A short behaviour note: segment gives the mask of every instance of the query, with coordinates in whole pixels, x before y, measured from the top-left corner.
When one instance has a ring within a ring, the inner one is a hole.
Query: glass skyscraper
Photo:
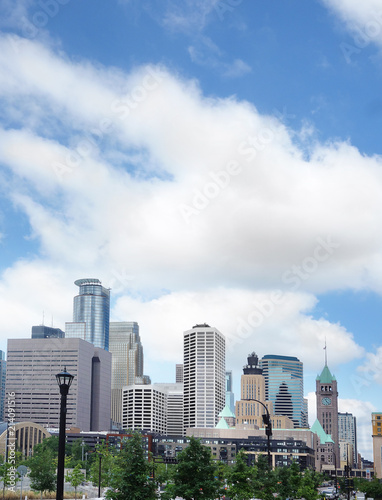
[[[303,389],[303,363],[296,357],[276,355],[266,355],[261,359],[260,363],[265,381],[266,401],[272,401],[275,415],[285,415],[292,419],[295,427],[302,427],[305,423],[305,411]]]
[[[134,322],[110,322],[110,331],[109,350],[112,354],[112,380],[111,393],[112,403],[111,410],[112,419],[115,424],[122,424],[122,391],[123,387],[138,384],[142,384],[146,385],[151,383],[150,378],[143,374],[144,359],[143,356],[143,348],[140,337],[138,323]]]
[[[110,305],[110,291],[104,287],[98,279],[80,279],[75,281],[75,285],[79,286],[79,294],[74,297],[73,318],[73,322],[66,323],[65,338],[80,338],[91,343],[96,347],[99,347],[105,350],[109,351],[109,327]]]

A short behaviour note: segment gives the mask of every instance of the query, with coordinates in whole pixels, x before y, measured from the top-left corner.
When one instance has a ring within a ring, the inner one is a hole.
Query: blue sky
[[[322,370],[326,340],[329,366],[339,380],[340,409],[357,415],[360,451],[371,459],[371,411],[379,411],[382,374],[381,316],[382,264],[380,224],[382,208],[381,145],[382,11],[378,1],[335,0],[258,2],[250,0],[125,0],[115,1],[81,0],[5,0],[0,6],[0,302],[2,313],[1,348],[6,349],[6,338],[29,336],[31,326],[45,321],[61,328],[71,319],[75,278],[96,277],[112,289],[112,320],[139,321],[145,353],[145,371],[155,383],[175,380],[175,363],[182,362],[182,332],[203,321],[217,327],[227,338],[227,369],[232,369],[237,395],[240,376],[248,353],[297,355],[304,363],[305,391],[310,403],[310,420],[314,419],[315,376]]]

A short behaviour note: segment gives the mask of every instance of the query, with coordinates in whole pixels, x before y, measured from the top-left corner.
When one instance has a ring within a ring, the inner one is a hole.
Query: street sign
[[[17,471],[20,475],[21,476],[25,476],[27,472],[27,467],[24,465],[20,465],[17,469]]]

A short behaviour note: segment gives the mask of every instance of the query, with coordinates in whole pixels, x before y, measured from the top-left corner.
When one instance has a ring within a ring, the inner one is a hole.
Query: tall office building
[[[184,332],[183,342],[184,356],[184,428],[205,427],[215,427],[218,421],[218,416],[225,405],[225,338],[217,329],[206,324],[200,324]]]
[[[122,392],[123,410],[123,429],[138,429],[163,434],[169,436],[183,436],[183,384],[179,383],[169,383],[167,384],[154,384],[146,385],[134,384],[123,388]]]
[[[372,415],[372,429],[373,451],[374,471],[375,477],[382,478],[382,412],[373,412]]]
[[[74,297],[73,318],[73,322],[67,322],[65,325],[65,334],[66,338],[80,338],[88,342],[92,343],[95,347],[99,347],[105,350],[109,351],[109,327],[110,305],[110,291],[101,285],[101,282],[97,279],[80,279],[75,281],[75,285],[79,286],[79,294]]]
[[[122,392],[123,398],[123,429],[139,429],[143,431],[148,431],[163,434],[167,434],[166,406],[167,408],[167,392],[152,385],[131,385],[123,388]]]
[[[79,427],[83,431],[98,431],[110,429],[110,396],[111,374],[111,354],[103,349],[95,347],[90,343],[78,338],[46,338],[42,339],[12,339],[8,340],[6,383],[7,394],[14,393],[15,422],[31,421],[37,423],[46,428],[58,428],[60,415],[60,394],[56,379],[56,374],[62,371],[65,367],[74,377],[68,396],[67,409],[67,427]]]
[[[275,415],[284,415],[293,420],[295,427],[302,427],[304,422],[304,414],[305,406],[304,402],[303,377],[303,363],[297,357],[274,355],[266,355],[261,359],[260,364],[265,380],[265,398],[272,403]]]
[[[138,383],[145,384],[150,384],[150,378],[143,375],[144,358],[143,355],[143,347],[140,339],[138,322],[110,322],[109,335],[109,350],[112,355],[111,415],[112,421],[118,425],[122,423],[122,391],[123,387]]]
[[[243,368],[243,373],[240,384],[241,390],[241,399],[236,402],[235,412],[236,416],[236,424],[246,424],[255,425],[259,427],[263,427],[263,420],[262,415],[266,413],[263,404],[266,406],[270,414],[273,414],[272,404],[266,401],[265,380],[262,370],[259,366],[258,357],[253,351],[247,358],[247,363]]]
[[[235,405],[233,387],[232,371],[231,370],[227,370],[225,374],[226,389],[225,400],[225,405],[234,413],[235,409]]]
[[[64,338],[65,334],[61,329],[57,328],[50,327],[43,325],[40,325],[36,326],[32,326],[32,333],[31,337],[32,339],[43,338]]]
[[[321,425],[326,434],[330,435],[334,442],[334,454],[332,462],[329,456],[329,462],[338,467],[340,463],[338,424],[338,401],[337,382],[335,377],[331,373],[325,360],[325,365],[320,375],[317,376],[316,381],[316,399],[317,419]]]
[[[309,428],[308,409],[308,399],[306,398],[304,398],[304,407],[303,412],[302,423],[301,427],[305,428]]]
[[[357,439],[356,418],[350,413],[344,413],[338,412],[338,435],[340,447],[342,442],[342,448],[347,454],[341,453],[341,462],[343,458],[350,467],[356,467],[358,455],[357,448]],[[349,452],[351,449],[351,456],[349,456]],[[350,444],[351,446],[346,446],[346,444]]]
[[[4,351],[0,350],[0,421],[4,421],[5,413],[5,409],[6,379],[6,364],[5,355]]]
[[[183,432],[183,383],[154,383],[153,387],[166,393],[167,394],[166,409],[167,436],[182,436]]]

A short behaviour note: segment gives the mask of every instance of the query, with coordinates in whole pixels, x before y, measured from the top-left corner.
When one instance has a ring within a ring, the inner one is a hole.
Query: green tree
[[[150,477],[153,471],[154,466],[146,458],[142,440],[142,435],[138,432],[133,432],[131,438],[123,441],[121,451],[115,457],[115,462],[110,479],[110,489],[106,492],[106,497],[112,500],[151,500],[157,498],[156,491],[156,484]]]
[[[374,478],[370,481],[366,480],[359,480],[357,483],[358,489],[365,494],[365,498],[373,498],[374,500],[378,500],[382,499],[382,484],[378,478]]]
[[[92,481],[93,485],[99,485],[99,480],[101,476],[101,487],[106,487],[110,486],[111,477],[113,472],[113,468],[115,464],[115,458],[111,452],[107,447],[105,443],[96,447],[96,452],[92,454],[93,458],[90,468],[89,476],[91,481]],[[101,475],[99,474],[100,466],[101,464]]]
[[[301,481],[301,477],[299,469],[299,465],[293,460],[290,466],[280,467],[276,469],[275,473],[277,484],[276,490],[280,499],[285,500],[289,498],[293,499],[297,497],[297,493],[300,486]]]
[[[13,482],[18,480],[19,476],[19,475],[16,470],[16,464],[12,464],[12,463],[8,461],[6,462],[4,461],[4,457],[2,457],[2,462],[0,466],[0,478],[3,482],[3,486],[6,488],[11,485],[13,486]]]
[[[276,490],[276,481],[275,474],[269,466],[268,462],[268,458],[260,454],[257,459],[256,465],[254,467],[253,479],[254,493],[255,491],[254,497],[259,499],[266,500],[274,500],[274,494]]]
[[[228,496],[234,500],[245,500],[253,497],[254,492],[253,479],[254,469],[252,466],[248,466],[244,450],[240,450],[236,458],[236,462],[227,472],[227,485],[228,483],[227,492]]]
[[[41,492],[41,498],[44,491],[54,491],[56,488],[56,464],[57,466],[56,456],[51,449],[41,451],[34,449],[34,454],[28,461],[28,465],[30,469],[29,476],[31,483],[31,489]]]
[[[298,498],[303,498],[306,500],[316,500],[319,498],[320,494],[318,490],[318,486],[322,481],[322,477],[313,470],[311,469],[306,469],[303,474],[301,478],[301,482],[297,494]]]
[[[59,437],[57,436],[52,436],[47,438],[46,438],[40,443],[35,445],[34,449],[33,450],[33,454],[49,450],[53,453],[53,455],[57,457],[58,455],[58,449]]]
[[[85,453],[89,451],[90,447],[84,443],[82,439],[77,439],[70,445],[66,445],[66,454],[70,457],[69,464],[69,468],[73,468],[78,464],[80,464],[82,469],[86,468],[85,467]],[[84,456],[84,460],[82,460],[82,456]]]
[[[81,468],[80,464],[78,464],[73,468],[72,472],[68,472],[66,476],[67,481],[74,487],[75,491],[75,500],[77,499],[77,487],[85,480],[85,476],[81,470]]]
[[[211,458],[211,454],[210,449],[202,445],[198,439],[191,437],[188,447],[178,454],[178,463],[175,468],[171,483],[166,486],[166,494],[161,498],[172,498],[179,496],[186,500],[196,500],[200,498],[209,499],[213,499],[217,497],[221,489],[221,484],[219,480],[216,476],[216,468]]]

